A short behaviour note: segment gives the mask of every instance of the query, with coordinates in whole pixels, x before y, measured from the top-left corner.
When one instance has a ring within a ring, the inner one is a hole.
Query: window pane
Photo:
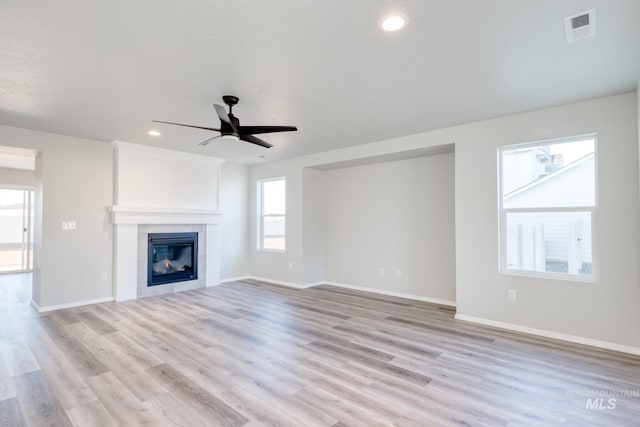
[[[279,180],[267,181],[262,181],[262,186],[263,214],[278,214],[285,215],[285,182],[284,178]]]
[[[265,216],[264,219],[263,230],[264,237],[285,236],[285,216]]]
[[[503,208],[575,207],[595,206],[595,165],[594,156],[595,140],[593,138],[585,140],[507,149],[501,151]]]
[[[285,216],[267,216],[263,218],[263,249],[280,250],[285,250]]]
[[[506,213],[506,258],[507,269],[592,275],[592,267],[591,212],[581,212]]]

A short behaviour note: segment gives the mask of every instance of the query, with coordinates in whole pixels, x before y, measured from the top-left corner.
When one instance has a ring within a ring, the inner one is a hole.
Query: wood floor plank
[[[383,420],[368,411],[364,411],[360,408],[347,400],[337,397],[319,387],[306,387],[294,395],[298,399],[308,405],[317,405],[326,408],[327,412],[332,416],[338,418],[338,420],[351,426],[355,426],[388,427],[394,424],[388,420]]]
[[[111,333],[117,330],[106,321],[98,317],[97,315],[90,311],[85,312],[79,313],[76,316],[80,321],[84,323],[95,331],[99,334],[106,334]]]
[[[225,391],[222,396],[227,403],[238,412],[243,414],[257,425],[277,427],[282,426],[296,427],[300,424],[295,418],[295,416],[291,416],[287,410],[267,403],[270,399],[265,399],[263,395],[257,396],[240,386],[236,386]]]
[[[112,372],[107,372],[87,379],[88,384],[113,419],[120,425],[161,425],[162,419],[155,414],[147,403],[140,401]]]
[[[14,383],[17,393],[22,413],[28,425],[42,425],[71,426],[72,424],[67,416],[63,407],[53,393],[43,374],[39,370],[14,377]]]
[[[217,425],[230,427],[243,425],[249,420],[218,398],[213,395],[167,364],[163,364],[149,369],[156,373],[170,391],[181,399],[188,401],[193,405],[197,407],[199,411],[208,414],[207,418],[215,421]]]
[[[111,341],[106,338],[109,334],[101,334],[83,322],[78,322],[68,326],[68,328],[78,340],[84,343],[87,349],[95,359],[111,373],[115,375],[138,399],[145,400],[158,394],[166,393],[166,390],[153,376],[149,375],[146,369],[149,365],[129,356],[129,354],[113,344]],[[152,359],[149,356],[145,361]]]
[[[310,427],[319,427],[328,425],[336,419],[333,415],[325,410],[320,412],[309,409],[312,407],[304,402],[296,402],[289,397],[291,396],[281,394],[267,385],[258,384],[247,379],[246,381],[240,382],[225,395],[232,394],[232,402],[243,396],[249,396],[247,403],[255,401],[269,402],[270,411],[266,412],[260,413],[260,418],[266,418],[270,421],[267,424],[275,422],[276,426],[278,420],[273,420],[280,414],[286,414],[286,416],[281,418],[284,423],[289,423],[293,421],[293,425],[297,425],[306,424]]]
[[[19,401],[17,397],[11,398],[0,401],[0,427],[26,427],[27,425],[26,421],[22,413],[20,406]]]
[[[193,405],[188,404],[172,395],[169,393],[157,396],[145,402],[156,417],[162,420],[160,425],[165,426],[196,427],[208,427],[213,424],[208,419],[206,413],[199,413]]]
[[[44,331],[37,327],[24,329],[24,336],[27,343],[42,368],[42,372],[53,393],[65,409],[83,405],[96,400],[96,397],[85,382],[82,376],[69,361],[63,353]]]
[[[10,375],[14,376],[18,376],[23,374],[40,370],[40,367],[37,361],[28,347],[24,342],[21,336],[13,336],[13,337],[0,340],[0,349],[2,352],[4,361],[8,367]]]
[[[13,384],[10,372],[5,360],[4,356],[0,350],[0,401],[2,401],[16,397],[16,393]]]
[[[109,413],[100,401],[96,400],[87,404],[75,407],[66,411],[67,415],[74,426],[79,427],[116,427],[119,425],[116,421]]]

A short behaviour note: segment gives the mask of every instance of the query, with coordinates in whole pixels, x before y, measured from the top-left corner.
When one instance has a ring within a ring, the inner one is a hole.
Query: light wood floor
[[[503,426],[556,425],[639,426],[640,422],[640,361],[631,356],[486,328],[455,320],[451,309],[430,304],[324,286],[301,291],[255,282],[234,282],[212,288],[122,303],[107,303],[38,315],[28,306],[20,276],[0,277],[0,426],[36,425],[121,426],[143,425],[224,426],[418,426]],[[616,397],[614,409],[606,396],[600,409],[586,407],[590,396],[613,391],[636,392],[636,397]]]

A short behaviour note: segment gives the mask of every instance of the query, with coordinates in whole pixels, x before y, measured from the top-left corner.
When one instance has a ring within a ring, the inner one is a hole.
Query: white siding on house
[[[533,183],[519,191],[505,195],[503,207],[508,209],[517,208],[595,206],[595,166],[594,155],[591,154],[571,165]]]
[[[583,263],[589,264],[593,262],[592,252],[591,211],[588,209],[583,212],[507,212],[506,236],[507,268],[531,271],[548,271],[545,263],[541,262],[541,258],[547,262],[560,262],[566,264],[567,272],[575,274],[583,268]],[[595,207],[595,163],[594,154],[590,154],[570,165],[513,192],[504,196],[503,207],[507,209],[561,207]]]
[[[518,234],[527,242],[534,246],[525,246],[517,240],[507,241],[507,248],[514,248],[513,252],[508,250],[507,258],[508,268],[532,270],[537,271],[546,271],[539,268],[530,268],[525,264],[516,261],[519,257],[519,252],[524,251],[528,253],[542,253],[545,261],[557,261],[568,262],[570,258],[569,254],[575,249],[578,253],[578,258],[580,262],[592,263],[591,212],[529,212],[507,213],[507,239],[515,239]],[[530,234],[536,235],[541,232],[542,241],[531,238]],[[542,243],[544,248],[538,247]]]

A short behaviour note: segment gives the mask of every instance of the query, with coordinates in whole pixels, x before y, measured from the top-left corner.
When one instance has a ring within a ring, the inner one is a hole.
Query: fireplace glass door
[[[148,286],[152,286],[169,283],[193,280],[197,280],[197,243],[198,233],[150,233],[148,236]]]

